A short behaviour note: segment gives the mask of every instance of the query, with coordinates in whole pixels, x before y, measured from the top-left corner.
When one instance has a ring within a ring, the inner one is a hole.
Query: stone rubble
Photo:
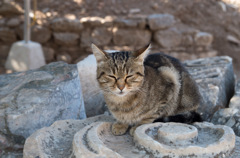
[[[72,144],[73,138],[75,133],[82,129],[86,126],[95,122],[108,121],[112,122],[113,118],[108,116],[100,115],[101,116],[92,117],[87,119],[81,120],[65,120],[57,121],[49,127],[46,127],[41,129],[37,131],[29,137],[28,138],[25,143],[24,148],[23,155],[24,153],[24,158],[49,157],[65,158],[69,157],[72,153]]]
[[[210,121],[216,111],[221,108],[226,108],[228,105],[228,103],[232,96],[234,92],[234,86],[235,82],[232,62],[232,58],[231,58],[227,56],[222,56],[220,57],[204,58],[195,60],[187,61],[184,62],[185,65],[187,69],[193,77],[197,83],[199,87],[200,92],[203,98],[203,102],[201,106],[200,106],[198,110],[202,115],[204,120],[206,121]]]
[[[167,14],[153,14],[147,17],[149,18],[147,18],[150,28],[150,29],[154,31],[168,28],[175,24],[176,22],[173,15]]]
[[[157,42],[159,44],[163,47],[165,48],[169,48],[176,47],[180,45],[182,39],[182,35],[181,34],[178,30],[174,29],[170,29],[162,31],[161,30],[156,32],[154,35],[154,38]]]
[[[57,120],[72,119],[82,119],[86,118],[79,77],[76,65],[71,65],[62,62],[52,63],[35,70],[30,70],[25,72],[21,72],[3,75],[0,75],[0,136],[7,139],[0,139],[0,150],[7,148],[8,149],[12,150],[16,149],[16,144],[21,146],[24,142],[24,140],[37,130],[45,126],[49,126]],[[3,140],[7,140],[8,144]]]
[[[24,158],[32,158],[37,156],[41,157],[57,155],[57,157],[69,157],[96,156],[96,153],[100,153],[101,156],[108,157],[109,153],[115,157],[127,157],[152,156],[160,154],[154,150],[150,155],[150,148],[146,148],[141,145],[137,146],[134,145],[144,141],[142,136],[134,139],[128,134],[116,137],[111,134],[110,129],[111,123],[93,123],[96,122],[114,122],[113,118],[109,116],[97,116],[82,120],[66,120],[58,121],[49,127],[41,129],[32,134],[26,141],[24,148]],[[184,64],[198,84],[203,97],[206,102],[202,105],[209,105],[209,107],[204,106],[199,112],[207,113],[207,115],[203,115],[206,120],[210,119],[215,111],[219,108],[225,108],[233,92],[234,83],[234,79],[232,67],[232,59],[224,56],[222,57],[218,57],[186,61]],[[211,144],[211,140],[215,141],[220,140],[225,142],[213,143],[215,145],[202,145],[211,148],[211,150],[197,149],[194,153],[199,154],[201,158],[204,151],[207,154],[219,154],[223,157],[229,155],[230,151],[234,150],[229,157],[232,158],[240,153],[240,138],[236,136],[236,148],[234,149],[235,142],[233,130],[237,134],[235,129],[232,130],[226,126],[218,126],[208,123],[202,123],[198,124],[190,125],[192,129],[197,128],[198,132],[194,131],[187,132],[186,128],[176,126],[176,131],[182,130],[186,134],[177,135],[177,133],[171,133],[167,127],[165,130],[160,130],[161,135],[175,135],[175,143],[184,144],[186,145],[199,140],[204,140],[200,143],[207,142]],[[96,62],[94,56],[90,55],[82,61],[77,64],[79,74],[81,82],[84,101],[87,115],[92,116],[98,115],[106,111],[104,100],[96,81]],[[231,108],[229,109],[233,109],[231,113],[234,117],[229,116],[235,119],[235,121],[231,118],[226,125],[230,126],[232,125],[236,125],[236,118],[238,110]],[[174,141],[169,139],[169,136],[154,136],[154,139],[160,139],[165,141],[159,141],[167,143]],[[226,129],[228,134],[216,134],[218,129]],[[215,136],[209,136],[203,139],[201,138],[207,136],[206,132],[215,133]],[[183,150],[187,156],[190,154],[190,150]],[[211,128],[211,130],[198,130],[201,128]],[[155,124],[145,125],[149,127],[157,125]],[[184,138],[193,138],[185,141]],[[160,157],[164,155],[164,150],[159,153],[163,153]],[[155,133],[147,131],[151,135]],[[224,148],[219,144],[225,144]],[[200,139],[196,139],[197,134]],[[213,153],[209,153],[209,151],[214,151]],[[170,154],[179,154],[178,152]],[[152,145],[154,141],[150,141]],[[169,154],[170,153],[166,153],[165,156]]]
[[[76,33],[65,32],[63,33],[55,33],[53,34],[55,42],[57,45],[61,46],[65,45],[63,46],[73,46],[78,44],[79,35]]]
[[[229,105],[229,107],[224,109],[220,109],[214,114],[212,119],[211,120],[212,123],[216,124],[225,125],[231,127],[234,131],[237,136],[240,136],[240,81],[238,81],[235,87],[235,94],[231,99]]]
[[[56,18],[58,19],[54,19],[51,23],[51,28],[56,32],[64,32],[68,31],[73,32],[78,32],[82,30],[83,28],[83,27],[82,23],[78,20],[73,20],[66,18]]]
[[[51,19],[46,21],[38,22],[32,27],[31,38],[33,41],[41,43],[45,47],[53,48],[57,55],[62,53],[62,49],[66,49],[66,53],[70,54],[73,59],[77,56],[79,56],[79,51],[71,52],[73,51],[68,50],[68,46],[77,47],[77,49],[86,54],[92,51],[88,49],[92,42],[101,47],[108,46],[130,46],[136,49],[150,43],[155,47],[158,52],[161,51],[168,53],[207,54],[213,50],[211,46],[212,45],[213,37],[211,34],[201,31],[186,25],[171,14],[153,14],[148,16],[140,15],[134,15],[123,18],[111,16],[101,17],[83,17],[79,19],[74,15],[68,14],[64,17]],[[17,38],[23,39],[23,15],[17,15],[13,16],[0,18],[0,48],[6,46],[10,47],[12,43],[19,39]],[[45,10],[47,12],[45,16],[56,14]],[[3,4],[11,4],[7,2]],[[0,9],[0,15],[1,13],[1,7]]]
[[[137,29],[125,29],[120,28],[116,29],[113,29],[113,41],[114,45],[123,46],[127,45],[136,46],[143,46],[149,44],[151,40],[151,32],[147,30]]]
[[[89,117],[91,116],[95,116],[101,114],[103,114],[106,109],[103,107],[105,107],[105,103],[102,92],[101,91],[96,80],[96,70],[97,66],[95,57],[93,56],[95,55],[89,55],[88,57],[78,63],[77,65],[81,83],[84,103],[87,116]]]
[[[193,155],[196,157],[212,157],[214,156],[234,158],[240,152],[240,138],[235,136],[233,130],[226,126],[214,125],[210,123],[197,123],[193,125],[188,125],[177,123],[156,123],[143,125],[137,128],[133,137],[130,136],[129,133],[121,136],[115,136],[110,132],[111,124],[114,120],[109,116],[99,115],[101,116],[92,117],[85,120],[66,120],[58,121],[49,127],[42,128],[29,137],[26,141],[24,148],[24,158],[47,157],[52,157],[52,156],[60,158],[69,157],[83,158],[87,157],[100,157],[113,158],[117,157],[121,158],[144,157],[162,157],[171,155],[177,157],[185,156],[187,157]],[[175,135],[173,142],[168,143],[161,140],[162,138],[166,139],[170,138],[170,135]],[[175,142],[183,142],[176,146]],[[189,139],[188,135],[191,135],[192,140]],[[173,126],[176,130],[172,130]],[[177,135],[175,131],[179,131]]]

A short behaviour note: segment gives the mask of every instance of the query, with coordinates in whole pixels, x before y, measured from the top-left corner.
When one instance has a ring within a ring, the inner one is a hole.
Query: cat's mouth
[[[127,92],[122,91],[115,93],[119,96],[124,96],[128,93]]]

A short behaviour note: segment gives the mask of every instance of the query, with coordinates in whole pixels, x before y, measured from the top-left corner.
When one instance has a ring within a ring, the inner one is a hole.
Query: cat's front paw
[[[112,134],[117,136],[122,135],[126,133],[128,129],[128,125],[127,124],[123,124],[118,122],[114,122],[116,123],[113,123],[111,128]]]
[[[138,126],[133,126],[130,130],[129,132],[131,136],[133,136],[135,131]]]

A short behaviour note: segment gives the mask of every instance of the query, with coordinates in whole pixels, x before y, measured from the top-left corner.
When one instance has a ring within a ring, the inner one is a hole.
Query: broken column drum
[[[112,123],[95,123],[87,126],[75,134],[73,142],[73,155],[76,157],[117,157],[121,158],[132,157],[142,157],[146,155],[156,157],[204,157],[208,158],[217,156],[218,157],[230,156],[234,150],[235,144],[235,135],[232,129],[226,126],[216,125],[204,122],[206,123],[196,123],[193,125],[189,125],[178,123],[156,123],[143,125],[137,128],[134,134],[133,138],[128,134],[121,136],[113,136],[110,129]]]

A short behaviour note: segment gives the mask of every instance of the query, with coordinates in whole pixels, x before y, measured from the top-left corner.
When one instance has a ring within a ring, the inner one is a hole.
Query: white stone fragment
[[[77,158],[100,157],[104,157],[108,158],[115,157],[121,158],[130,157],[161,157],[159,158],[168,157],[188,157],[193,156],[199,158],[205,157],[210,158],[216,156],[221,156],[219,157],[227,156],[231,157],[232,152],[235,146],[235,136],[233,130],[226,126],[216,126],[210,123],[195,123],[194,125],[190,125],[177,123],[160,123],[146,124],[139,127],[136,130],[133,138],[126,134],[122,136],[114,136],[111,132],[111,123],[99,122],[87,126],[75,134],[73,142],[73,155]],[[165,140],[169,141],[171,138],[171,142],[165,142]]]
[[[27,43],[24,42],[26,41],[21,41],[13,44],[9,53],[5,66],[8,69],[16,71],[24,71],[38,68],[46,64],[45,61],[44,56],[41,45],[35,42],[30,41]]]
[[[77,64],[79,74],[82,87],[83,96],[84,100],[85,108],[87,116],[93,116],[104,113],[103,109],[105,104],[104,101],[103,95],[98,85],[96,78],[96,74],[97,64],[94,55],[89,55],[88,57],[81,61]]]

